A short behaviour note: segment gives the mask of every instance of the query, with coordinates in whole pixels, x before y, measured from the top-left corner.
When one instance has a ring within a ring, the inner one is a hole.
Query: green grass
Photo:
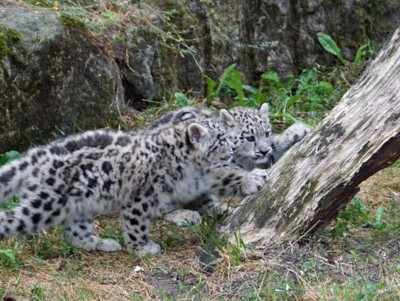
[[[0,211],[7,210],[12,208],[18,204],[19,202],[19,200],[17,198],[13,197],[9,200],[0,202]]]
[[[5,268],[15,268],[19,266],[18,260],[13,250],[11,249],[0,249],[0,267]]]
[[[235,241],[229,241],[226,236],[220,234],[215,231],[215,227],[225,216],[215,214],[211,216],[209,215],[204,216],[199,224],[195,225],[187,224],[188,228],[201,240],[202,247],[206,253],[213,254],[216,250],[220,256],[224,257],[223,254],[230,260],[230,264],[237,265],[246,260],[246,253],[250,246],[244,243],[239,232],[235,232],[234,235]]]
[[[261,75],[257,86],[251,86],[243,83],[241,73],[236,68],[234,64],[226,68],[218,80],[214,80],[206,76],[207,94],[208,104],[212,104],[213,99],[217,98],[227,106],[241,105],[244,106],[259,106],[263,103],[269,103],[271,111],[270,117],[272,121],[282,123],[289,125],[299,120],[316,125],[324,116],[337,102],[348,88],[345,83],[339,80],[338,74],[343,70],[336,68],[329,70],[318,70],[315,68],[302,71],[297,77],[290,76],[282,79],[274,70],[272,61],[267,66],[266,71]]]
[[[395,236],[400,234],[400,208],[396,201],[391,200],[384,206],[379,206],[373,210],[369,209],[360,199],[356,197],[347,205],[345,209],[339,212],[334,221],[334,226],[330,229],[329,233],[334,236],[342,237],[351,233],[354,229],[365,228],[369,228],[374,231],[371,233],[376,233],[382,236],[385,233],[390,236]]]
[[[13,56],[13,45],[17,44],[20,41],[21,37],[19,32],[13,29],[8,28],[6,27],[2,24],[0,24],[0,59],[1,59],[6,56],[14,57]]]
[[[44,295],[44,290],[40,285],[36,284],[31,288],[31,290],[30,294],[29,299],[35,301],[42,301],[46,300],[45,296]]]

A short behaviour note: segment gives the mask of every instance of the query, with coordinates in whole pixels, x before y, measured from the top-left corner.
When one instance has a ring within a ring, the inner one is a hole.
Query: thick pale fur
[[[0,238],[33,233],[37,230],[61,223],[64,230],[64,236],[76,246],[89,250],[118,251],[121,247],[118,242],[111,239],[103,239],[93,233],[92,220],[94,215],[105,212],[118,211],[123,222],[125,243],[129,251],[134,251],[140,254],[160,252],[160,246],[147,238],[152,217],[171,208],[183,207],[187,200],[193,200],[209,193],[218,196],[244,196],[253,194],[259,190],[266,181],[266,172],[245,172],[242,168],[229,169],[232,156],[232,143],[224,136],[225,129],[212,119],[183,122],[161,129],[154,133],[143,131],[125,133],[121,131],[107,130],[90,131],[32,149],[21,157],[0,168],[0,192],[3,199],[16,194],[20,199],[20,204],[9,210],[0,213]]]

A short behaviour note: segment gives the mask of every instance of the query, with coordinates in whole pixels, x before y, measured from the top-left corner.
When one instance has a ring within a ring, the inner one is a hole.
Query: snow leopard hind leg
[[[66,197],[61,191],[57,193],[57,189],[47,189],[38,185],[29,185],[26,192],[21,193],[20,203],[12,209],[6,211],[0,212],[0,240],[9,237],[27,235],[32,234],[41,229],[45,229],[57,224],[61,224],[64,230],[63,236],[66,240],[70,241],[72,245],[88,251],[93,251],[98,250],[111,252],[121,250],[119,243],[110,239],[103,239],[93,234],[92,217],[87,213],[78,213],[72,202],[68,202]]]
[[[137,195],[133,200],[124,205],[120,211],[120,215],[123,223],[124,235],[124,239],[128,252],[134,252],[141,256],[148,254],[158,254],[161,250],[161,246],[148,238],[151,225],[151,220],[154,215],[155,207],[158,207],[160,201],[155,194],[151,198],[141,195]]]
[[[71,211],[71,209],[64,196],[56,193],[50,189],[41,188],[37,185],[30,185],[27,191],[23,192],[21,195],[19,204],[8,210],[0,212],[0,239],[5,239],[3,238],[32,234],[38,230],[48,228],[53,225],[62,223]]]
[[[122,248],[120,244],[114,239],[108,239],[102,238],[97,235],[93,232],[92,216],[90,214],[82,212],[69,217],[62,224],[64,231],[63,235],[65,240],[69,241],[73,246],[78,247],[84,250],[89,251],[94,251],[115,252],[120,251]]]

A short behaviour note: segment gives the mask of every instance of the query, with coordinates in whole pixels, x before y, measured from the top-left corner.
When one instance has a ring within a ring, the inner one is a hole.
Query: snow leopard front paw
[[[286,135],[286,137],[289,142],[292,145],[301,140],[306,136],[306,134],[310,132],[311,130],[311,128],[301,123],[296,123],[291,126],[284,132]]]
[[[158,244],[151,240],[148,240],[146,244],[137,248],[135,251],[139,256],[144,256],[148,254],[152,254],[153,255],[157,254],[161,252],[161,248]]]
[[[212,207],[211,205],[205,212],[210,215],[221,215],[225,214],[225,213],[229,215],[230,214],[233,212],[233,208],[227,204],[221,204],[218,202],[219,203],[214,203]]]
[[[112,252],[116,252],[122,250],[122,248],[121,246],[116,240],[112,239],[100,239],[96,245],[96,249],[97,251]]]
[[[193,224],[197,224],[200,222],[201,218],[200,214],[197,212],[192,210],[184,209],[179,209],[168,213],[164,216],[164,220],[168,221],[175,224],[179,226],[184,226],[188,224],[186,223]]]
[[[258,192],[266,183],[268,179],[268,174],[267,170],[261,169],[255,169],[251,171],[250,170],[247,175],[243,180],[242,187],[241,191],[243,196],[253,195],[254,194]]]

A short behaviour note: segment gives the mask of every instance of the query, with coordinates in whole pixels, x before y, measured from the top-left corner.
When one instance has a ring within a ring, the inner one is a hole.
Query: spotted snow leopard
[[[262,170],[255,170],[251,172],[230,169],[229,161],[232,157],[232,143],[225,138],[224,129],[213,119],[187,123],[183,122],[162,130],[155,134],[139,132],[125,132],[113,130],[99,130],[82,133],[42,146],[33,148],[21,157],[0,168],[0,197],[4,200],[15,194],[21,201],[16,207],[0,213],[0,239],[11,236],[30,234],[37,230],[61,223],[64,231],[64,237],[74,245],[87,250],[118,251],[121,247],[118,242],[111,239],[103,239],[93,233],[92,224],[92,217],[101,212],[119,211],[123,222],[125,243],[129,251],[134,251],[140,254],[151,253],[156,254],[161,250],[159,245],[148,239],[151,218],[170,206],[176,207],[183,200],[194,199],[208,192],[218,196],[229,195],[244,196],[256,193],[266,181],[268,175]]]
[[[236,107],[229,110],[224,109],[220,110],[219,117],[219,121],[223,123],[227,131],[227,136],[235,145],[234,158],[233,163],[242,168],[248,170],[252,170],[257,167],[266,169],[273,164],[292,146],[309,132],[309,128],[300,123],[294,124],[281,134],[275,135],[271,135],[272,130],[269,121],[267,104],[263,104],[259,110],[254,108],[242,107]],[[182,226],[187,221],[192,223],[196,223],[200,220],[200,216],[199,212],[203,213],[209,211],[225,211],[228,207],[219,203],[217,197],[211,194],[206,194],[199,199],[193,200],[189,200],[185,203],[181,203],[183,208],[173,208],[163,217],[167,220]],[[144,130],[154,132],[180,122],[186,122],[194,120],[201,120],[215,118],[213,113],[209,110],[186,107],[181,109],[171,112],[163,116],[152,123]]]

